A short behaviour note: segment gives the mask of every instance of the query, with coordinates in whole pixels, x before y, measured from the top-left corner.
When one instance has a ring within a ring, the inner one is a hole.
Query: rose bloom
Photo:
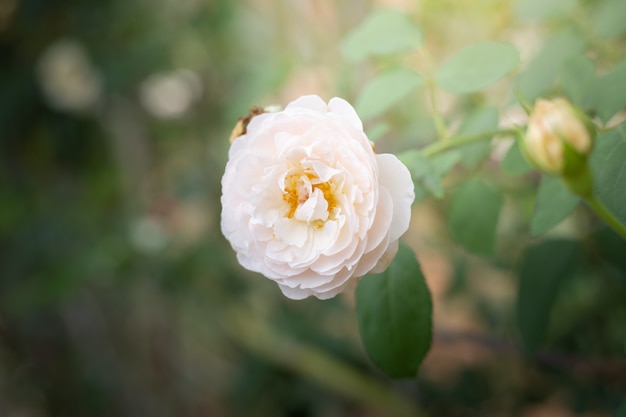
[[[327,103],[315,95],[301,97],[291,103],[282,111],[262,114],[252,118],[245,133],[234,140],[229,151],[229,158],[222,181],[222,232],[236,252],[239,263],[247,269],[260,273],[276,282],[286,297],[301,300],[312,295],[320,299],[327,299],[354,287],[363,274],[383,272],[397,253],[399,237],[408,229],[414,193],[414,188],[409,171],[393,154],[375,154],[371,144],[363,130],[362,123],[352,106],[343,99],[333,98]]]
[[[552,100],[539,99],[536,103],[530,116],[527,132],[524,139],[526,151],[530,159],[543,171],[555,174],[563,174],[566,168],[565,143],[580,156],[590,154],[592,146],[593,134],[568,101],[559,98]]]

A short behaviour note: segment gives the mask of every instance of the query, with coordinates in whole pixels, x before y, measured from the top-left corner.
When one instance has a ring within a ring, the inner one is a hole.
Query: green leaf
[[[606,38],[615,37],[620,35],[626,31],[626,3],[622,0],[608,0],[601,3],[599,7],[595,7],[592,16],[592,24],[593,32],[596,36]]]
[[[436,155],[430,158],[433,165],[434,165],[436,173],[442,178],[449,173],[450,170],[461,160],[462,156],[461,152],[457,150],[449,150],[449,151]],[[443,198],[443,195],[439,196]]]
[[[498,126],[499,116],[497,108],[489,106],[485,106],[476,110],[467,117],[462,123],[457,133],[458,136],[475,135],[496,130]],[[463,146],[460,149],[462,156],[462,164],[468,169],[473,169],[485,159],[491,150],[491,145],[490,141],[483,141]]]
[[[410,150],[396,155],[407,167],[411,173],[415,188],[416,201],[426,197],[428,193],[432,194],[435,198],[442,198],[444,194],[442,179],[461,158],[461,154],[457,151],[452,151],[443,153],[430,158],[425,157],[417,150]]]
[[[423,274],[412,250],[401,243],[397,256],[384,273],[366,275],[359,283],[356,290],[356,310],[361,337],[369,356],[378,367],[391,377],[399,378],[415,376],[422,361],[430,347],[432,335],[432,304],[430,294]]]
[[[524,344],[530,350],[536,350],[544,341],[549,322],[551,312],[563,281],[574,273],[576,266],[576,260],[580,255],[580,248],[576,242],[563,240],[549,240],[536,245],[529,248],[524,256],[519,274],[519,288],[517,302],[517,316],[518,324]]]
[[[376,116],[382,113],[392,106],[397,103],[414,90],[423,84],[423,78],[416,73],[406,68],[401,67],[388,70],[379,74],[366,84],[356,102],[356,109],[362,119],[368,119]]]
[[[457,52],[446,60],[439,69],[436,75],[436,81],[442,88],[450,92],[460,94],[476,92],[488,86],[503,77],[517,66],[520,61],[519,53],[515,47],[509,43],[490,41],[486,41],[471,45]]]
[[[530,226],[530,232],[531,236],[538,236],[548,231],[570,215],[580,201],[580,197],[573,194],[566,188],[560,178],[548,175],[543,175],[539,187]]]
[[[519,140],[516,140],[509,149],[506,155],[501,164],[502,169],[508,174],[515,176],[525,174],[533,169],[532,165],[528,162],[525,156],[524,156],[520,147]]]
[[[593,88],[596,81],[595,74],[595,67],[593,62],[587,57],[582,55],[578,55],[564,61],[561,70],[561,84],[565,92],[573,104],[585,108],[594,106],[590,99],[590,93]]]
[[[577,0],[552,0],[548,1],[542,0],[517,0],[515,8],[515,13],[519,20],[541,20],[558,17],[568,17],[577,4]]]
[[[626,94],[623,93],[626,91],[626,58],[614,67],[612,71],[597,80],[593,89],[593,98],[597,112],[601,119],[606,122],[613,116],[620,111],[626,108]]]
[[[607,227],[600,229],[595,236],[596,238],[595,243],[607,262],[619,270],[626,271],[626,258],[624,255],[626,252],[626,241],[611,228],[607,226]]]
[[[545,44],[543,48],[523,72],[519,76],[515,86],[526,100],[534,100],[553,87],[559,72],[563,64],[567,59],[580,54],[585,50],[585,42],[583,37],[576,32],[570,31],[564,31],[546,40]]]
[[[416,200],[420,199],[417,197],[425,197],[425,190],[436,196],[443,194],[443,189],[440,177],[430,159],[424,156],[417,150],[410,150],[397,155],[398,159],[409,169],[415,186]]]
[[[611,213],[613,213],[622,224],[626,224],[626,123],[622,123],[620,126],[609,132],[598,136],[596,140],[595,148],[592,153],[591,158],[591,166],[594,179],[594,191],[598,200],[602,202]]]
[[[415,197],[414,202],[417,202],[426,198],[429,196],[429,192],[422,184],[415,182],[414,183],[414,189]]]
[[[454,238],[470,252],[481,255],[489,255],[493,253],[495,242],[495,235],[502,202],[502,196],[480,180],[470,180],[463,184],[453,197],[448,214],[448,226]]]
[[[422,43],[423,37],[422,32],[409,16],[399,10],[391,9],[381,9],[374,12],[360,25],[347,35],[341,46],[342,53],[347,59],[355,62],[361,60],[370,55],[382,55],[408,51],[417,48]]]

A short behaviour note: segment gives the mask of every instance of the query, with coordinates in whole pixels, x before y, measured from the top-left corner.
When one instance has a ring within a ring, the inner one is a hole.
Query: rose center
[[[310,223],[318,223],[318,225],[328,220],[331,216],[338,203],[333,191],[333,184],[329,181],[323,183],[314,172],[306,172],[299,174],[294,174],[286,178],[283,193],[283,199],[288,204],[287,218],[293,218]]]

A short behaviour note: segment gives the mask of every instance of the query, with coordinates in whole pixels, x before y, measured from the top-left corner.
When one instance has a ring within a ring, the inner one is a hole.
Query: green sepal
[[[588,158],[586,154],[581,153],[562,137],[561,139],[561,143],[563,147],[563,163],[560,175],[564,177],[577,176],[579,172],[583,171],[588,164]]]
[[[586,156],[584,162],[576,172],[572,172],[568,175],[563,174],[561,178],[568,189],[574,193],[584,198],[588,198],[592,196],[593,192],[593,178]]]

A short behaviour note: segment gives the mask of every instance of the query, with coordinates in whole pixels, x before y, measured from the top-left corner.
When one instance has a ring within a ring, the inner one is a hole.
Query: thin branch
[[[596,197],[595,195],[591,195],[591,197],[587,198],[586,201],[599,217],[600,217],[613,229],[623,238],[626,240],[626,226],[623,225]]]
[[[478,142],[489,140],[496,136],[507,136],[514,135],[517,131],[514,129],[503,129],[494,131],[486,132],[474,135],[457,136],[445,141],[439,141],[427,146],[421,150],[422,155],[426,157],[430,157],[456,147]]]

